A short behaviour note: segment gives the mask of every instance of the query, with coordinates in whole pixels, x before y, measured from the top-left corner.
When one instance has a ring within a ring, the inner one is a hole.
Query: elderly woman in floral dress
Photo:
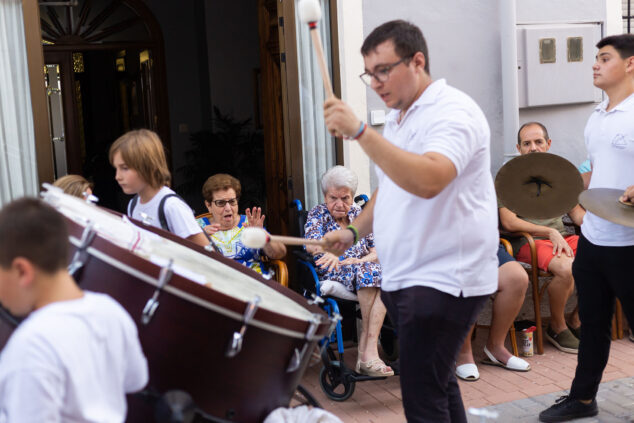
[[[331,280],[340,282],[350,291],[356,291],[361,309],[362,327],[359,343],[359,353],[356,366],[357,372],[373,376],[392,376],[394,371],[379,358],[377,343],[379,332],[384,320],[386,309],[380,298],[381,269],[374,246],[374,239],[372,233],[351,247],[340,258],[328,252],[323,253],[319,247],[307,246],[307,251],[314,255],[320,280]],[[309,212],[305,228],[305,238],[321,239],[326,233],[348,227],[361,212],[360,207],[352,202],[357,186],[357,177],[353,172],[342,166],[334,166],[323,175],[321,185],[325,203],[316,206]]]

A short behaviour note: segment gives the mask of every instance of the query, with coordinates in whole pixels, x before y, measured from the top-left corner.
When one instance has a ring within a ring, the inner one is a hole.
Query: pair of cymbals
[[[619,199],[624,190],[603,188],[599,188],[583,191],[583,181],[576,167],[566,159],[550,153],[531,153],[514,158],[504,165],[497,174],[495,181],[496,192],[504,206],[523,218],[544,219],[559,217],[568,212],[579,203],[588,211],[606,220],[625,226],[634,227],[634,203],[620,203]]]

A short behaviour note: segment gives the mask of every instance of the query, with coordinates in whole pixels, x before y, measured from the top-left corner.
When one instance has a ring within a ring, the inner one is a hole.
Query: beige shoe
[[[388,367],[380,358],[376,358],[367,362],[363,362],[358,359],[356,366],[356,372],[362,374],[369,376],[373,376],[378,377],[385,376],[385,377],[394,375],[394,371],[390,369],[388,371]]]

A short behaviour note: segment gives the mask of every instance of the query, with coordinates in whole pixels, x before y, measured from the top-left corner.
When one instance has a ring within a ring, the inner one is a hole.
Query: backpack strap
[[[161,200],[159,204],[158,210],[159,222],[162,229],[167,231],[172,232],[169,226],[166,218],[165,209],[165,203],[167,199],[171,197],[175,197],[182,201],[182,202],[186,204],[185,200],[176,193],[171,193],[164,196]]]
[[[129,201],[128,206],[128,216],[132,217],[132,214],[137,204],[139,199],[139,195],[137,194]]]

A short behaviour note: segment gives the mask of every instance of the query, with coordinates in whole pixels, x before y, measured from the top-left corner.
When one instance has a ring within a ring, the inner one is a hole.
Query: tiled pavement
[[[513,372],[492,366],[478,365],[481,377],[477,382],[459,382],[465,407],[485,407],[500,412],[499,422],[511,421],[515,423],[536,422],[538,413],[552,403],[565,390],[569,389],[575,370],[577,356],[561,352],[545,343],[545,354],[528,357],[532,370],[525,373]],[[325,409],[335,414],[345,422],[377,422],[385,423],[405,421],[398,377],[393,377],[382,380],[357,383],[354,394],[345,402],[336,402],[326,398],[319,386],[319,364],[308,369],[301,384],[310,391]],[[601,413],[595,418],[578,420],[582,422],[634,422],[634,343],[626,338],[612,342],[610,358],[604,374],[598,398]],[[487,330],[479,330],[474,345],[475,358],[478,363],[482,358],[482,352]],[[346,364],[353,367],[356,353],[354,348],[346,349]],[[478,422],[478,418],[470,418],[469,422]]]

